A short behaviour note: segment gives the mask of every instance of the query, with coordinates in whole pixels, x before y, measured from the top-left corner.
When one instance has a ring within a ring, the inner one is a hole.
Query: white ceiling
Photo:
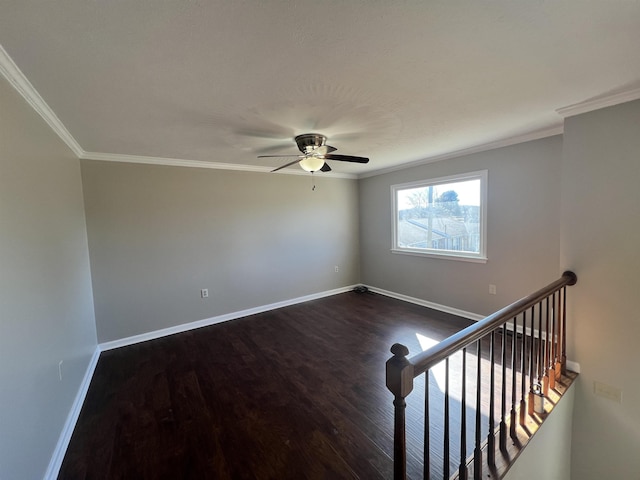
[[[369,156],[369,165],[331,162],[336,173],[366,174],[417,161],[508,142],[515,138],[533,138],[560,132],[563,118],[556,110],[597,97],[634,98],[640,96],[640,1],[606,0],[385,1],[373,0],[210,1],[108,0],[3,0],[0,4],[0,45],[81,148],[80,155],[88,158],[127,159],[129,155],[215,163],[208,166],[255,166],[272,168],[284,162],[279,159],[256,159],[257,154],[298,153],[292,138],[299,133],[322,132],[341,154]]]

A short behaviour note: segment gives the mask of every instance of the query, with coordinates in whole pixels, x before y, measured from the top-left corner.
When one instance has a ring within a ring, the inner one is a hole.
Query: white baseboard
[[[100,354],[100,349],[96,348],[91,358],[87,367],[82,381],[64,425],[61,433],[45,474],[44,480],[56,480],[58,476],[66,451],[72,435],[90,385]]]
[[[568,360],[567,359],[566,364],[567,369],[576,373],[580,373],[580,364],[577,362]]]
[[[389,291],[371,286],[366,286],[370,291],[376,293],[386,296],[422,306],[472,320],[477,321],[484,319],[486,316],[443,305],[398,293]]]
[[[100,351],[105,351],[146,341],[220,323],[276,309],[309,301],[351,291],[357,285],[352,285],[331,290],[274,303],[253,308],[234,312],[170,327],[124,338],[99,344]]]

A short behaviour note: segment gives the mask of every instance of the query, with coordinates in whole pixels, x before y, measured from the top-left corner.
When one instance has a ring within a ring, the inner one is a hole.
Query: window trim
[[[472,172],[432,178],[400,184],[391,185],[392,241],[391,253],[409,255],[482,263],[486,263],[488,259],[486,254],[487,248],[487,196],[488,170],[481,170]],[[433,186],[450,183],[466,181],[480,179],[480,233],[480,253],[450,251],[431,249],[422,249],[399,247],[397,227],[398,216],[397,205],[397,191],[424,186]]]

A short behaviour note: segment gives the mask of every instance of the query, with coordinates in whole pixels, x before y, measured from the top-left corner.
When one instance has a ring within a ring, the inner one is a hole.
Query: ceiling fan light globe
[[[308,172],[314,172],[320,170],[323,166],[326,161],[322,158],[311,156],[303,159],[299,161],[299,164],[302,169]]]

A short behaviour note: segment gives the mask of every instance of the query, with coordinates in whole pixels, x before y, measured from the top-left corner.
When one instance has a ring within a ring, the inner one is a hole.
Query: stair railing
[[[472,471],[475,479],[482,479],[483,463],[495,466],[496,436],[501,451],[507,451],[507,438],[517,442],[516,426],[525,426],[527,416],[538,414],[542,397],[548,396],[549,390],[556,388],[556,380],[566,373],[566,287],[576,284],[578,276],[567,270],[559,279],[530,295],[519,300],[424,351],[408,358],[409,350],[405,345],[395,344],[390,348],[393,355],[386,363],[386,384],[394,396],[394,480],[404,480],[407,476],[406,397],[414,388],[414,379],[424,374],[424,435],[422,449],[422,475],[424,479],[437,478],[449,479],[453,473],[460,479],[468,479],[468,470]],[[442,419],[431,419],[433,382],[429,373],[436,367],[444,371],[444,386],[441,393],[442,407]],[[459,385],[459,415],[451,412],[452,403],[450,384],[455,380]],[[442,426],[442,449],[432,444],[431,420]],[[460,429],[455,439],[460,450],[458,456],[451,453],[452,438],[451,429],[459,423]],[[454,354],[460,367],[458,378],[451,372]],[[467,422],[468,409],[476,416],[471,424]],[[468,357],[476,355],[476,366],[468,365]],[[468,370],[475,370],[475,375],[468,375]],[[410,455],[415,459],[415,447]]]

